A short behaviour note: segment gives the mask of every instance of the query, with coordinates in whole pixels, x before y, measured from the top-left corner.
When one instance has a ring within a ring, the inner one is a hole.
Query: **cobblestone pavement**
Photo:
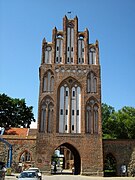
[[[52,175],[48,176],[44,175],[42,176],[42,180],[135,180],[135,177],[91,177],[87,176],[75,175]],[[15,179],[17,180],[16,175],[11,175],[13,176],[6,176],[5,180],[15,180]]]

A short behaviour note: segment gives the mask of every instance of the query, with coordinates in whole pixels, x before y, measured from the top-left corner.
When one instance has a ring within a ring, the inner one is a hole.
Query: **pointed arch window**
[[[47,46],[45,49],[45,63],[47,64],[51,64],[51,59],[52,47],[51,46]]]
[[[66,63],[69,64],[73,64],[74,62],[74,27],[72,23],[71,22],[68,26],[67,31],[67,59]]]
[[[84,62],[84,37],[82,36],[81,35],[78,39],[78,64],[83,64]]]
[[[89,50],[89,64],[97,65],[96,64],[96,49],[93,47],[92,46]]]
[[[92,131],[92,116],[91,107],[89,106],[87,106],[86,111],[86,133],[91,133]]]
[[[62,56],[63,50],[63,37],[60,35],[58,35],[56,39],[56,57],[55,62],[58,64],[62,63],[63,59],[63,54]]]
[[[97,78],[94,72],[91,71],[88,75],[87,78],[87,93],[96,93],[97,91]]]
[[[40,115],[41,113],[40,122],[40,127],[39,131],[42,132],[46,133],[50,133],[52,132],[53,118],[54,112],[53,114],[54,110],[54,105],[51,98],[49,97],[48,97],[42,102],[41,107],[41,111]]]
[[[29,151],[25,150],[21,155],[19,161],[20,162],[24,162],[31,161],[31,156]]]
[[[98,132],[98,120],[99,116],[98,113],[99,115],[98,108],[99,110],[96,100],[92,99],[91,99],[87,102],[86,107],[86,124],[85,122],[86,126],[86,133],[94,134],[92,133],[97,134]]]
[[[81,89],[77,82],[76,81],[72,79],[68,79],[70,80],[65,80],[65,82],[60,86],[59,95],[59,103],[60,101],[59,110],[59,121],[58,132],[61,133],[81,133]]]
[[[46,92],[52,92],[54,89],[54,76],[52,72],[51,71],[47,71],[44,76],[43,79],[43,91]]]
[[[93,112],[93,131],[94,133],[98,133],[98,106],[96,105],[94,105]]]

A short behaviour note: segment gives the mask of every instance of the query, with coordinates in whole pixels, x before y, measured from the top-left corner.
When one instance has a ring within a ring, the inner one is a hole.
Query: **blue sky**
[[[122,108],[124,106],[130,106],[135,107],[135,0],[56,0],[0,0],[0,93],[4,93],[14,98],[25,98],[28,106],[32,105],[35,118],[37,118],[38,110],[39,80],[39,68],[41,61],[41,49],[42,39],[45,37],[48,42],[52,41],[52,29],[56,26],[59,31],[62,27],[63,18],[66,14],[68,16],[67,11],[72,11],[71,18],[74,18],[77,14],[79,21],[79,31],[84,31],[85,27],[89,29],[90,37],[89,43],[95,43],[96,39],[99,39],[100,55],[102,90],[102,102],[112,106],[117,110]]]

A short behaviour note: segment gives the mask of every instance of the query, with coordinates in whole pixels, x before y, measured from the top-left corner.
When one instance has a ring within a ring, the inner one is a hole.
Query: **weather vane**
[[[71,13],[73,12],[69,11],[66,13],[68,13],[70,20],[71,18]]]

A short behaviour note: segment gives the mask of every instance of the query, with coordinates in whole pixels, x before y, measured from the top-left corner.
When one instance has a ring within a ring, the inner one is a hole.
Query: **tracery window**
[[[56,57],[55,61],[57,64],[62,63],[62,59],[63,45],[63,37],[60,35],[58,35],[56,39]]]
[[[97,91],[97,78],[94,72],[91,71],[88,75],[87,78],[87,93],[96,93]]]
[[[47,64],[51,64],[51,57],[52,47],[51,46],[47,46],[45,49],[45,63]]]
[[[45,98],[41,104],[41,111],[40,115],[41,113],[40,122],[40,132],[51,133],[52,131],[53,118],[54,106],[54,105],[52,100],[49,96]]]
[[[31,160],[31,156],[29,152],[28,151],[24,151],[21,155],[19,161],[20,162],[32,161]]]
[[[78,39],[78,64],[83,64],[84,62],[84,39],[81,35]]]
[[[93,99],[91,99],[87,102],[86,107],[86,133],[92,133],[90,134],[97,133],[98,133],[98,112],[99,114],[98,110],[99,108],[97,104],[97,101]]]
[[[93,47],[89,49],[89,64],[93,64],[96,65],[96,49]]]
[[[60,87],[59,94],[59,103],[60,101],[59,110],[59,123],[58,132],[61,133],[81,133],[81,89],[76,80],[69,78],[69,79],[64,81]]]
[[[46,72],[43,78],[43,91],[46,92],[52,92],[54,89],[54,78],[53,74],[50,70]]]

